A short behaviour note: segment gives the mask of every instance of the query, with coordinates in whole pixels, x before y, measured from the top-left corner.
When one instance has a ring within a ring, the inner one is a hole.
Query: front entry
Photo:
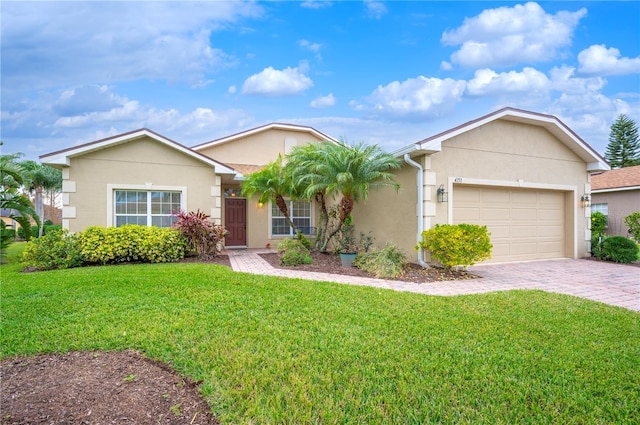
[[[246,199],[242,199],[227,197],[229,198],[225,198],[225,228],[229,233],[225,238],[225,246],[229,247],[247,246],[246,235]]]

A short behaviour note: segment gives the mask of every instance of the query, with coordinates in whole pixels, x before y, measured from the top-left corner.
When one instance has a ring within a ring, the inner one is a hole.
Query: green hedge
[[[458,225],[438,225],[422,233],[423,240],[419,244],[421,247],[430,251],[433,258],[440,262],[446,268],[457,266],[467,267],[485,259],[490,258],[492,249],[489,234],[486,226],[482,226],[470,224],[460,224]]]
[[[90,227],[84,232],[73,235],[59,230],[53,230],[41,237],[28,242],[23,255],[22,263],[28,267],[34,267],[41,270],[60,269],[80,266],[86,264],[108,264],[128,262],[141,262],[156,263],[176,261],[184,257],[185,247],[185,242],[177,230],[170,228],[163,228],[132,225],[128,225],[117,228]]]

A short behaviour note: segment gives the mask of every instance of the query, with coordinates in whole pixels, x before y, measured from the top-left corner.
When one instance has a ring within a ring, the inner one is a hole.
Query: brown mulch
[[[73,352],[65,354],[50,354],[6,359],[0,363],[0,388],[1,424],[140,424],[203,425],[220,424],[211,413],[208,404],[199,396],[196,385],[178,376],[169,366],[146,358],[136,351],[129,350],[122,352]]]
[[[258,254],[275,268],[318,272],[371,278],[376,277],[355,267],[342,267],[339,255],[325,254],[315,251],[311,253],[313,264],[306,264],[290,267],[280,265],[278,253]],[[416,264],[409,263],[403,275],[397,278],[390,278],[386,280],[394,280],[417,283],[429,283],[452,280],[464,280],[478,278],[478,276],[472,274],[464,271],[447,271],[441,268],[433,267],[425,269]]]

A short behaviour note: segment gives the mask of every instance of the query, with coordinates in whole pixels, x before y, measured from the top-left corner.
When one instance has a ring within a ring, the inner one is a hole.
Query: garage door
[[[493,253],[490,262],[514,261],[565,257],[565,229],[564,196],[562,192],[506,189],[455,185],[454,189],[453,204],[453,224],[466,223],[486,225],[490,233],[493,246]]]

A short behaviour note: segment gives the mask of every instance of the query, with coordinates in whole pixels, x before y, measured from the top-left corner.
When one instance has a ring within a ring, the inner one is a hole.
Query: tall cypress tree
[[[635,122],[624,114],[621,114],[612,125],[609,137],[609,142],[605,154],[605,158],[609,163],[612,168],[622,168],[640,164],[640,140],[638,136],[638,128]]]

